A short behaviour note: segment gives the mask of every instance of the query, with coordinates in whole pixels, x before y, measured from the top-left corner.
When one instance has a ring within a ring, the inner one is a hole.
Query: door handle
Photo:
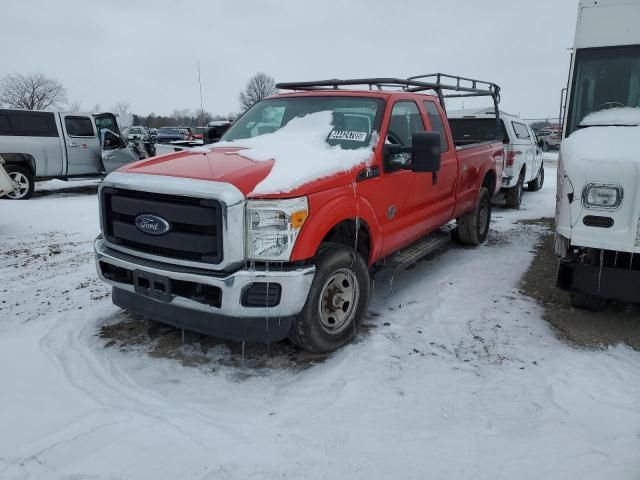
[[[70,147],[79,147],[80,145],[80,144],[73,142],[72,142],[67,145]]]

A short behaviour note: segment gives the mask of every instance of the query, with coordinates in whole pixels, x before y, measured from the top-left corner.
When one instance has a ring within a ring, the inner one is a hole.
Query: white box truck
[[[640,302],[640,0],[580,0],[574,46],[572,56],[559,162],[556,205],[556,252],[560,259],[557,281],[558,287],[570,292],[574,307],[596,310],[603,307],[607,299],[628,302]]]

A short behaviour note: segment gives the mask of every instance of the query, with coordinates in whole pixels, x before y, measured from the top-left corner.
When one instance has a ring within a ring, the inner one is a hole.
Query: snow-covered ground
[[[377,282],[367,332],[329,358],[305,368],[252,368],[239,357],[235,363],[218,362],[219,357],[236,355],[222,346],[210,354],[211,362],[189,367],[171,358],[155,358],[138,349],[108,348],[96,334],[101,326],[126,317],[111,305],[107,288],[96,280],[90,244],[98,231],[96,195],[90,189],[42,195],[29,201],[0,202],[0,479],[340,479],[569,479],[637,479],[640,471],[640,354],[624,346],[601,350],[577,350],[558,340],[542,317],[541,307],[519,293],[517,283],[529,264],[541,227],[516,223],[521,219],[554,215],[555,170],[548,168],[545,187],[538,193],[525,193],[522,211],[495,209],[490,242],[478,248],[453,247],[395,278],[392,289]]]

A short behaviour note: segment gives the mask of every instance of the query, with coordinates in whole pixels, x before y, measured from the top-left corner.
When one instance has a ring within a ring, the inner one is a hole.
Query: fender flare
[[[357,202],[345,201],[345,197],[337,197],[322,206],[319,210],[312,212],[302,229],[292,252],[291,261],[305,260],[314,257],[322,241],[331,230],[342,221],[358,218],[362,221],[369,232],[370,240],[370,253],[369,264],[372,259],[378,258],[379,254],[382,249],[382,238],[381,229],[373,208],[364,198],[358,197]]]

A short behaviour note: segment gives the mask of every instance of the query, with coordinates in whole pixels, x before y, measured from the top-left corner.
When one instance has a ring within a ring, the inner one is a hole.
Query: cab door
[[[434,203],[434,210],[438,213],[437,227],[449,221],[452,217],[456,203],[456,197],[455,193],[458,174],[458,161],[452,139],[449,134],[450,129],[446,127],[447,122],[445,113],[434,100],[424,100],[423,104],[426,115],[432,131],[440,133],[441,167],[437,173],[431,174],[426,174],[425,182],[431,181],[431,185],[425,187],[425,191],[429,188],[430,195],[427,201]]]
[[[100,142],[91,117],[79,114],[66,114],[61,117],[64,136],[64,140],[67,156],[67,175],[71,176],[76,175],[89,175],[98,173],[101,166],[101,153]]]
[[[99,135],[100,141],[102,161],[102,169],[105,173],[109,173],[126,164],[139,160],[137,154],[127,146],[127,143],[121,133],[115,116],[111,112],[94,115],[96,127]]]
[[[381,204],[379,210],[386,212],[385,216],[379,220],[383,231],[383,254],[388,254],[405,246],[425,235],[437,221],[437,206],[433,199],[434,192],[431,173],[415,173],[410,169],[411,157],[410,153],[388,154],[383,149],[382,156],[383,169],[381,182],[383,194],[380,198]],[[385,145],[398,145],[410,147],[413,133],[425,130],[423,118],[417,103],[412,100],[399,99],[393,104],[385,133]]]

